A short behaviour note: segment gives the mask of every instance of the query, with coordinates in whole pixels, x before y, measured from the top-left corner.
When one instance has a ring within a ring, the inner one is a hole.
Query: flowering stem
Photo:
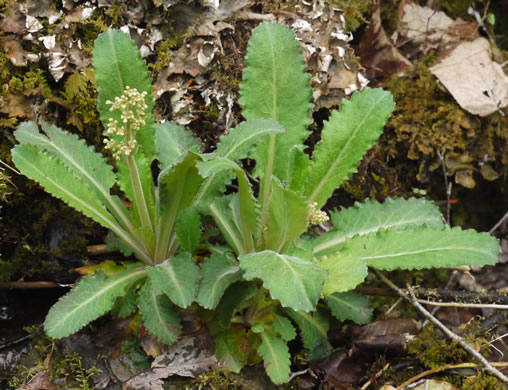
[[[133,192],[135,205],[143,228],[149,230],[153,234],[154,230],[144,193],[138,168],[135,159],[136,158],[132,155],[125,156],[125,160],[127,168],[128,168]],[[150,249],[149,251],[151,252],[154,250]]]

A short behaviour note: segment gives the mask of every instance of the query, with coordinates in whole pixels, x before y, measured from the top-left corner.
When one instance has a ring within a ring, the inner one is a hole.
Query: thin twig
[[[401,390],[420,379],[426,376],[434,374],[442,371],[454,369],[469,368],[479,368],[482,366],[477,363],[461,363],[459,364],[451,364],[440,367],[423,372],[411,378],[396,388],[397,390]],[[493,366],[500,367],[508,367],[508,362],[495,362],[493,363],[489,363]]]
[[[379,271],[375,269],[375,271],[379,278],[383,280],[386,284],[395,290],[402,297],[413,305],[424,317],[428,319],[450,338],[457,342],[465,350],[479,361],[488,372],[495,376],[503,382],[508,384],[508,377],[494,367],[478,352],[472,347],[460,336],[454,333],[424,308],[418,301],[411,286],[407,285],[407,291],[409,292],[409,296],[403,291],[388,279]]]
[[[482,309],[486,308],[502,310],[508,310],[508,305],[492,304],[479,304],[471,303],[449,302],[439,302],[420,299],[417,299],[418,302],[424,304],[441,307],[450,307],[473,308]]]
[[[490,304],[494,303],[501,304],[508,304],[508,294],[498,291],[484,292],[448,290],[442,288],[436,289],[429,289],[419,288],[414,291],[418,299],[422,299],[443,300],[457,302],[485,303]],[[399,296],[393,289],[385,288],[357,287],[355,291],[366,295],[377,296]],[[404,288],[400,290],[407,292]]]
[[[390,366],[390,364],[388,363],[380,370],[375,374],[374,378],[368,380],[360,389],[361,390],[366,390],[372,383],[372,381],[378,379]]]
[[[489,231],[489,234],[491,234],[501,226],[508,218],[508,211]]]
[[[18,281],[11,281],[9,282],[0,282],[0,289],[30,289],[53,288],[63,288],[72,287],[72,284],[63,284],[51,282],[43,281],[26,282]]]
[[[456,277],[458,273],[458,271],[456,270],[454,270],[449,277],[445,287],[445,290],[449,289]],[[439,309],[439,306],[435,306],[431,312],[432,316],[433,314],[434,316]],[[428,322],[427,318],[422,324],[422,327],[425,328]]]

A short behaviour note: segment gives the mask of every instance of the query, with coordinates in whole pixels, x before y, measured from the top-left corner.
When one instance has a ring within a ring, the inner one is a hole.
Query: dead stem
[[[503,382],[508,384],[508,378],[491,364],[478,352],[472,347],[460,336],[454,333],[423,307],[418,301],[411,286],[407,285],[407,290],[409,294],[407,294],[401,289],[394,284],[379,271],[378,270],[374,270],[380,279],[399,294],[403,298],[409,302],[426,318],[439,328],[447,336],[455,341],[465,350],[480,362],[485,369],[490,373],[495,376]],[[398,389],[403,388],[399,386]]]
[[[451,364],[440,367],[423,372],[411,378],[396,388],[397,390],[401,390],[420,379],[426,376],[434,374],[442,371],[454,369],[467,368],[480,368],[482,365],[475,363],[461,363],[459,364]],[[508,367],[508,362],[495,362],[493,363],[489,363],[493,366],[500,367]]]

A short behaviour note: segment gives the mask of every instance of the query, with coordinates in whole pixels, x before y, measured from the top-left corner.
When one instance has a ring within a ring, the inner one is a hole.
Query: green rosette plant
[[[18,125],[15,136],[19,144],[12,149],[12,160],[23,174],[41,184],[45,190],[110,230],[109,242],[111,247],[136,256],[138,263],[126,263],[84,278],[52,307],[44,323],[47,334],[56,338],[66,337],[111,310],[119,316],[128,316],[139,310],[146,329],[159,340],[168,343],[176,342],[181,327],[178,308],[186,308],[195,301],[201,272],[192,255],[199,244],[201,233],[201,220],[193,200],[203,181],[196,165],[200,158],[198,141],[172,123],[154,124],[151,112],[154,105],[151,83],[147,67],[134,43],[128,35],[118,30],[110,30],[97,37],[93,54],[93,62],[98,91],[98,106],[105,129],[105,147],[112,152],[114,166],[108,164],[105,158],[76,136],[48,123],[41,122],[42,133],[33,121]],[[282,131],[280,125],[268,120],[255,120],[246,122],[257,130],[255,137]],[[154,183],[151,167],[158,159],[158,177]]]
[[[385,270],[495,264],[500,248],[496,239],[487,234],[446,226],[438,209],[433,203],[422,199],[388,199],[383,203],[368,200],[352,207],[331,213],[332,229],[317,238],[308,227],[329,221],[330,216],[320,209],[336,189],[355,172],[362,157],[374,144],[394,107],[390,93],[381,89],[365,89],[342,101],[340,110],[332,113],[322,130],[321,139],[311,151],[303,144],[310,133],[305,129],[310,124],[311,104],[310,76],[306,74],[299,43],[292,32],[279,24],[263,23],[253,30],[240,89],[240,100],[247,123],[259,118],[271,119],[283,126],[285,133],[268,135],[256,144],[244,143],[249,133],[240,125],[221,138],[216,151],[202,155],[196,166],[204,180],[194,202],[201,212],[213,217],[232,253],[220,248],[211,248],[213,255],[204,261],[197,301],[201,306],[215,311],[209,327],[216,338],[217,355],[233,372],[261,358],[271,379],[278,384],[285,382],[290,375],[290,356],[287,343],[295,337],[298,329],[310,359],[322,357],[331,350],[327,335],[331,315],[341,321],[352,320],[358,323],[367,323],[372,315],[367,298],[351,291],[366,278],[369,267]],[[243,168],[245,158],[256,165],[251,173]]]
[[[445,226],[436,205],[421,199],[389,199],[382,203],[367,201],[329,215],[321,209],[329,197],[355,170],[361,159],[378,138],[394,106],[390,93],[377,88],[354,93],[324,124],[320,142],[309,152],[305,147],[311,111],[311,90],[299,46],[292,32],[281,25],[264,23],[253,30],[240,91],[245,120],[222,136],[214,153],[201,154],[199,141],[182,127],[172,123],[154,124],[151,112],[153,101],[148,71],[133,42],[123,32],[111,30],[98,37],[93,54],[101,118],[107,130],[105,143],[115,157],[115,167],[108,165],[103,157],[77,137],[46,123],[41,123],[43,134],[33,122],[20,125],[15,135],[20,144],[11,151],[18,170],[44,186],[46,190],[112,231],[111,243],[140,259],[138,263],[125,263],[109,275],[99,272],[83,279],[49,311],[45,324],[46,333],[56,338],[69,335],[110,310],[120,316],[128,316],[139,310],[147,330],[161,341],[171,343],[177,339],[180,326],[178,310],[196,302],[210,312],[208,325],[216,343],[216,354],[231,371],[239,372],[245,365],[263,361],[272,382],[283,383],[290,375],[289,343],[299,332],[310,359],[322,356],[331,350],[327,335],[331,315],[342,321],[368,322],[372,314],[366,298],[351,291],[366,278],[368,266],[380,269],[416,269],[447,266],[495,264],[500,249],[496,240],[487,234]],[[311,227],[331,219],[334,228],[320,236],[313,236]],[[202,235],[202,219],[211,217],[215,221],[220,237],[211,230]],[[210,254],[198,263],[192,255],[199,246]],[[159,175],[154,183],[151,167],[157,158]]]

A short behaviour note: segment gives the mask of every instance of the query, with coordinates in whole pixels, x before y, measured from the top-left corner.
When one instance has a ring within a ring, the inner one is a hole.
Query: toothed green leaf
[[[225,367],[230,371],[238,374],[242,368],[248,363],[248,354],[245,352],[249,350],[249,346],[245,328],[236,326],[233,326],[224,332],[219,334],[215,337],[216,355],[217,359],[222,361]]]
[[[106,279],[102,273],[94,274],[83,279],[68,293],[61,298],[50,310],[44,323],[44,328],[49,336],[55,338],[60,338],[65,337],[79,330],[87,324],[103,315],[112,309],[115,302],[116,298],[126,294],[125,288],[132,283],[146,276],[146,271],[143,269],[137,269],[120,272],[111,277]]]
[[[110,190],[116,182],[116,178],[111,166],[107,164],[102,156],[94,151],[93,147],[87,145],[84,140],[57,127],[44,122],[40,122],[45,134],[40,133],[37,125],[31,121],[20,124],[14,134],[20,144],[30,144],[35,146],[41,151],[45,151],[58,159],[88,186],[90,190],[95,192],[100,200],[115,217],[118,222],[125,228],[132,226],[129,220],[129,211],[118,197],[110,194]]]
[[[318,208],[322,207],[333,192],[338,187],[355,172],[363,156],[374,144],[394,107],[394,102],[390,93],[381,89],[366,89],[362,92],[355,92],[350,100],[343,99],[340,110],[333,113],[329,121],[325,123],[321,136],[321,140],[316,146],[312,158],[311,171],[305,186],[305,192],[309,202],[317,202]]]
[[[303,144],[309,133],[306,128],[311,122],[310,117],[311,103],[310,75],[306,74],[302,56],[300,52],[300,43],[296,40],[293,32],[282,25],[270,23],[262,23],[253,30],[251,39],[248,45],[248,53],[245,59],[246,65],[243,72],[243,80],[240,86],[240,103],[243,107],[243,116],[249,120],[256,118],[270,118],[280,123],[287,132],[281,135],[271,135],[260,143],[255,154],[257,175],[262,175],[270,161],[274,161],[274,171],[277,177],[283,182],[287,181],[290,149],[295,145]],[[275,147],[270,150],[270,138],[275,138]]]
[[[147,267],[147,271],[154,290],[157,295],[163,293],[167,295],[173,303],[183,308],[189,306],[194,300],[197,288],[197,283],[200,277],[200,271],[193,258],[188,252],[183,252],[178,255],[168,259],[162,263],[154,267]]]
[[[298,192],[303,192],[305,182],[310,172],[310,160],[308,155],[303,151],[301,147],[297,145],[291,148],[289,157],[288,180],[288,189]]]
[[[125,318],[129,316],[134,314],[137,308],[137,292],[140,284],[144,283],[144,280],[139,280],[126,287],[125,291],[126,291],[125,295],[117,298],[112,311],[116,315],[120,318]]]
[[[486,233],[479,233],[473,230],[462,230],[457,227],[428,228],[423,226],[410,229],[381,231],[377,233],[371,233],[363,236],[357,235],[347,240],[344,244],[344,249],[336,253],[319,258],[319,263],[322,268],[329,270],[329,277],[325,284],[323,291],[324,296],[353,289],[364,280],[367,274],[367,266],[388,270],[401,269],[417,269],[441,267],[452,267],[466,265],[479,265],[496,264],[500,248],[496,239]]]
[[[295,257],[284,255],[268,250],[267,251],[241,255],[239,256],[240,266],[245,272],[244,279],[251,280],[255,278],[259,278],[263,281],[264,287],[270,291],[272,298],[280,300],[283,307],[290,307],[296,310],[309,311],[314,310],[321,293],[324,283],[327,277],[327,272],[311,262]]]
[[[438,208],[432,202],[422,199],[411,198],[406,200],[401,198],[387,199],[382,203],[371,200],[367,200],[361,203],[357,203],[352,207],[331,213],[334,229],[311,241],[314,247],[313,252],[316,257],[335,253],[341,249],[346,240],[356,235],[364,235],[384,229],[401,229],[409,227],[425,225],[429,227],[440,227],[444,225]]]
[[[287,318],[278,314],[274,314],[274,320],[272,325],[274,330],[277,332],[284,341],[288,341],[293,340],[296,336],[296,331],[290,320]]]
[[[290,356],[288,347],[286,342],[274,334],[266,330],[260,333],[262,342],[258,349],[259,355],[263,358],[266,371],[271,380],[276,384],[282,384],[288,380],[290,372]]]
[[[42,185],[47,192],[64,201],[72,207],[94,220],[103,226],[122,234],[122,232],[111,214],[109,214],[95,192],[91,191],[89,187],[65,165],[59,159],[54,157],[46,152],[41,152],[34,146],[27,144],[21,144],[14,147],[12,151],[12,158],[17,168],[26,176]],[[123,238],[127,238],[127,233],[123,232]]]
[[[418,269],[438,267],[453,267],[467,265],[474,265],[479,266],[496,264],[500,250],[497,239],[486,233],[479,233],[473,230],[463,230],[458,227],[452,228],[446,226],[440,229],[433,229],[422,227],[412,230],[384,231],[374,234],[352,238],[348,243],[346,249],[360,259],[375,268],[388,270],[401,269]]]
[[[291,309],[285,309],[289,316],[293,319],[300,329],[303,342],[305,348],[311,351],[321,345],[325,346],[327,350],[331,351],[331,345],[329,344],[327,335],[329,328],[329,317],[324,311],[319,309],[312,313],[298,312]]]
[[[324,285],[323,292],[323,296],[331,295],[335,292],[343,292],[351,290],[364,281],[368,273],[367,262],[359,258],[353,254],[347,251],[342,251],[337,253],[324,256],[318,259],[320,267],[329,271],[329,276]]]
[[[225,257],[217,254],[212,254],[204,263],[201,268],[201,272],[203,276],[201,281],[197,298],[197,302],[206,309],[214,309],[218,304],[221,298],[228,287],[235,282],[241,279],[242,272],[239,266],[234,264]]]
[[[371,322],[373,311],[368,300],[365,296],[349,290],[348,292],[336,293],[325,297],[327,303],[334,317],[341,321],[351,320],[358,324],[362,325]]]
[[[253,297],[257,290],[255,282],[238,281],[229,287],[224,294],[219,304],[215,310],[215,314],[210,324],[210,330],[213,335],[217,334],[226,330],[230,327],[231,320],[236,311],[248,302]]]
[[[234,161],[248,157],[256,144],[267,135],[272,134],[280,134],[285,132],[283,126],[279,123],[271,119],[254,118],[241,123],[234,128],[228,130],[228,134],[222,136],[216,150],[212,155],[224,157]]]
[[[195,152],[199,152],[200,145],[199,140],[192,135],[190,131],[185,130],[185,128],[172,122],[166,122],[164,123],[155,125],[156,129],[156,145],[158,153],[158,159],[160,163],[160,169],[163,170],[169,167],[187,152],[191,150]]]
[[[166,295],[157,293],[152,287],[151,282],[148,280],[141,290],[138,299],[138,305],[145,328],[160,341],[169,344],[176,342],[179,336],[181,327],[178,311],[171,303]]]

